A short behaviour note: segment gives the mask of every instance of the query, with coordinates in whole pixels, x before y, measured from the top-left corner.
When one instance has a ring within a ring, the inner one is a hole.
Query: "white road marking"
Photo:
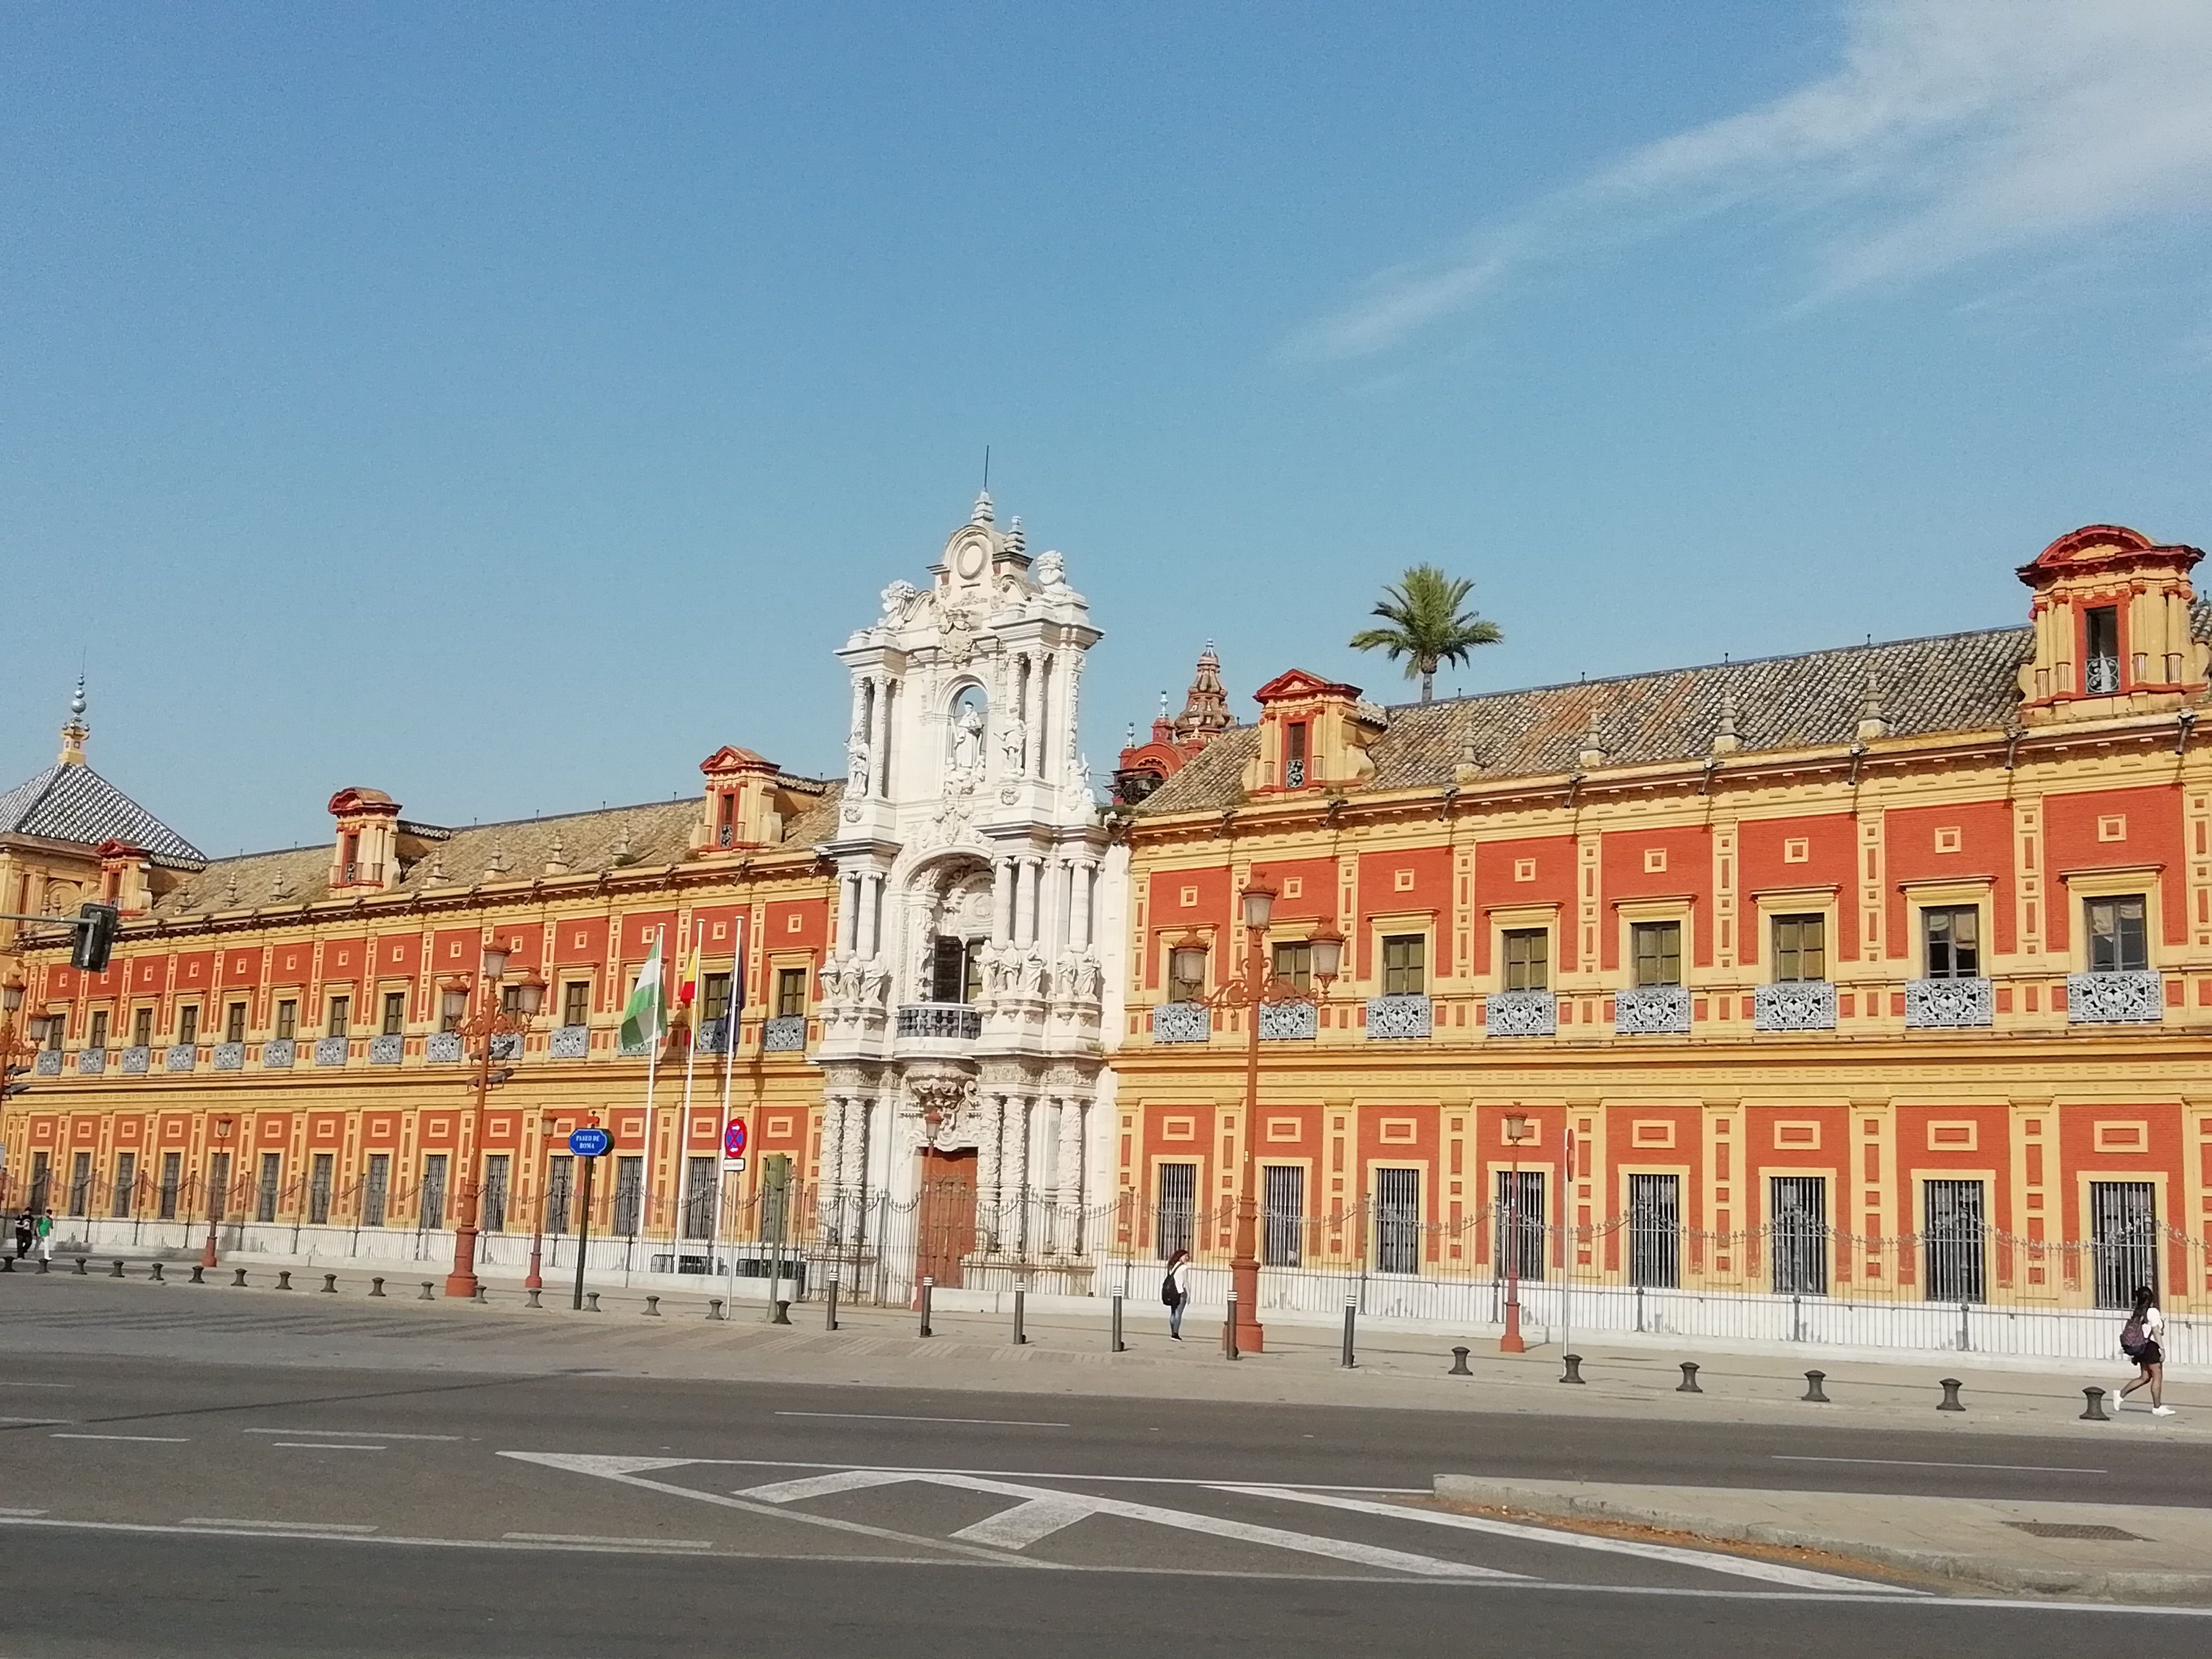
[[[10,1508],[0,1508],[0,1516],[27,1518],[34,1518],[47,1515],[49,1511],[43,1509]]]
[[[2076,1466],[2027,1466],[1875,1458],[1861,1458],[1785,1455],[1772,1455],[1771,1461],[1780,1461],[1832,1464],[1850,1464],[1959,1469],[1977,1469],[2013,1472],[2037,1472],[2101,1474],[2110,1474],[2108,1470]]]
[[[343,1534],[370,1534],[379,1529],[375,1525],[322,1522],[247,1519],[231,1517],[185,1517],[181,1524],[191,1527],[285,1530]]]
[[[283,1435],[411,1441],[458,1443],[466,1439],[463,1436],[415,1433],[394,1433],[377,1431],[290,1428],[246,1427],[242,1430],[243,1433],[258,1435]]]
[[[48,1425],[71,1422],[75,1419],[14,1416],[0,1416],[0,1425]]]
[[[665,1548],[691,1550],[712,1550],[715,1546],[709,1540],[508,1532],[502,1534],[503,1540],[518,1542],[598,1546],[629,1548]]]
[[[323,1441],[305,1442],[272,1441],[269,1443],[273,1448],[378,1452],[388,1449],[386,1445]]]
[[[709,1464],[719,1467],[776,1468],[795,1468],[842,1471],[862,1468],[911,1474],[962,1474],[1009,1480],[1036,1480],[1216,1487],[1239,1483],[1222,1478],[1158,1477],[1118,1474],[942,1468],[934,1466],[860,1466],[844,1462],[827,1462],[781,1459],[716,1459],[689,1458],[641,1460],[646,1463],[670,1468],[683,1463]],[[1301,1490],[1423,1496],[1432,1496],[1432,1486],[1403,1487],[1297,1483]]]
[[[1872,1591],[1917,1597],[1923,1592],[1888,1587],[1875,1582],[1797,1568],[1746,1557],[1564,1531],[1446,1511],[1405,1507],[1276,1487],[1237,1486],[1221,1488],[1242,1493],[1388,1516],[1529,1541],[1637,1557],[1812,1589]]]
[[[49,1437],[78,1440],[108,1441],[163,1443],[186,1443],[190,1437],[164,1437],[78,1432],[56,1432]]]
[[[66,1382],[12,1381],[0,1382],[0,1389],[71,1389],[78,1386]]]
[[[887,1421],[925,1424],[1013,1426],[1069,1427],[1068,1423],[1011,1419],[978,1419],[870,1413],[793,1411],[777,1411],[773,1414],[779,1417]]]
[[[1033,1498],[949,1534],[957,1539],[1018,1551],[1097,1512],[1092,1507],[1079,1498],[1054,1497]]]
[[[787,1504],[834,1492],[912,1482],[1000,1495],[1024,1500],[1010,1516],[1040,1502],[1052,1504],[1061,1517],[1034,1534],[1040,1538],[1088,1516],[1101,1515],[1141,1521],[1169,1528],[1426,1577],[1521,1578],[1522,1575],[1386,1548],[1090,1494],[1071,1493],[965,1475],[909,1474],[897,1471],[855,1470],[749,1489],[737,1495],[775,1504]],[[1018,1537],[1029,1523],[1026,1520],[1012,1522],[1008,1534]],[[975,1538],[973,1526],[953,1536]]]

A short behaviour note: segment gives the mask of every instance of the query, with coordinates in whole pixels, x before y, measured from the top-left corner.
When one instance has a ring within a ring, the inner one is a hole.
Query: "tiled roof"
[[[420,856],[405,862],[392,893],[403,895],[464,890],[474,885],[544,877],[556,855],[570,875],[619,868],[679,864],[688,857],[690,832],[701,822],[702,798],[694,796],[677,800],[434,831],[438,836]],[[155,900],[152,914],[167,916],[301,903],[328,898],[332,847],[327,843],[214,860],[199,873]],[[808,848],[831,831],[843,785],[780,778],[784,787],[818,794],[806,811],[785,823],[782,847]]]
[[[1368,751],[1376,769],[1368,787],[1392,789],[1449,785],[1464,755],[1491,781],[1572,772],[1593,726],[1609,765],[1638,765],[1703,757],[1711,752],[1726,701],[1732,698],[1741,753],[1847,744],[1853,741],[1870,678],[1893,736],[2005,729],[2018,703],[2017,672],[2033,650],[2030,629],[2010,627],[1392,707]],[[1224,732],[1134,810],[1141,816],[1224,809],[1243,800],[1240,773],[1256,747],[1257,727],[1242,725]],[[2212,635],[2212,605],[2200,604],[2192,611],[2197,637]]]
[[[165,863],[196,866],[205,861],[202,854],[190,842],[87,765],[58,763],[0,797],[0,835],[15,834],[94,846],[111,840],[126,842]]]

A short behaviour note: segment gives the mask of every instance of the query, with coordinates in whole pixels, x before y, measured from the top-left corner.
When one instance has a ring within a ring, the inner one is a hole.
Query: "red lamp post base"
[[[200,1264],[203,1268],[212,1269],[218,1265],[216,1229],[211,1225],[204,1244]]]
[[[447,1297],[473,1299],[478,1288],[478,1280],[473,1268],[477,1229],[472,1224],[464,1224],[457,1228],[453,1269],[445,1281],[445,1294]]]
[[[1504,1330],[1500,1340],[1499,1351],[1504,1353],[1517,1354],[1525,1352],[1526,1346],[1521,1332],[1520,1306],[1516,1299],[1510,1299],[1506,1304]]]
[[[1256,1260],[1246,1258],[1231,1261],[1232,1286],[1237,1304],[1236,1340],[1239,1354],[1264,1352],[1264,1329],[1256,1316],[1259,1265]]]

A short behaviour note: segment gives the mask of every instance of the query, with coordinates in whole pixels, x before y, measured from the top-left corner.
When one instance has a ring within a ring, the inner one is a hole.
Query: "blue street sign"
[[[611,1142],[610,1133],[604,1128],[586,1127],[576,1129],[568,1137],[568,1145],[572,1153],[583,1158],[595,1158],[605,1154],[611,1149]]]

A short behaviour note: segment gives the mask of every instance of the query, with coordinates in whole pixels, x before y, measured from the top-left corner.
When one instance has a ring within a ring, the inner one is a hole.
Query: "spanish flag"
[[[699,984],[701,953],[696,939],[682,971],[678,988],[678,999],[680,1006],[688,1010],[696,1000]]]

